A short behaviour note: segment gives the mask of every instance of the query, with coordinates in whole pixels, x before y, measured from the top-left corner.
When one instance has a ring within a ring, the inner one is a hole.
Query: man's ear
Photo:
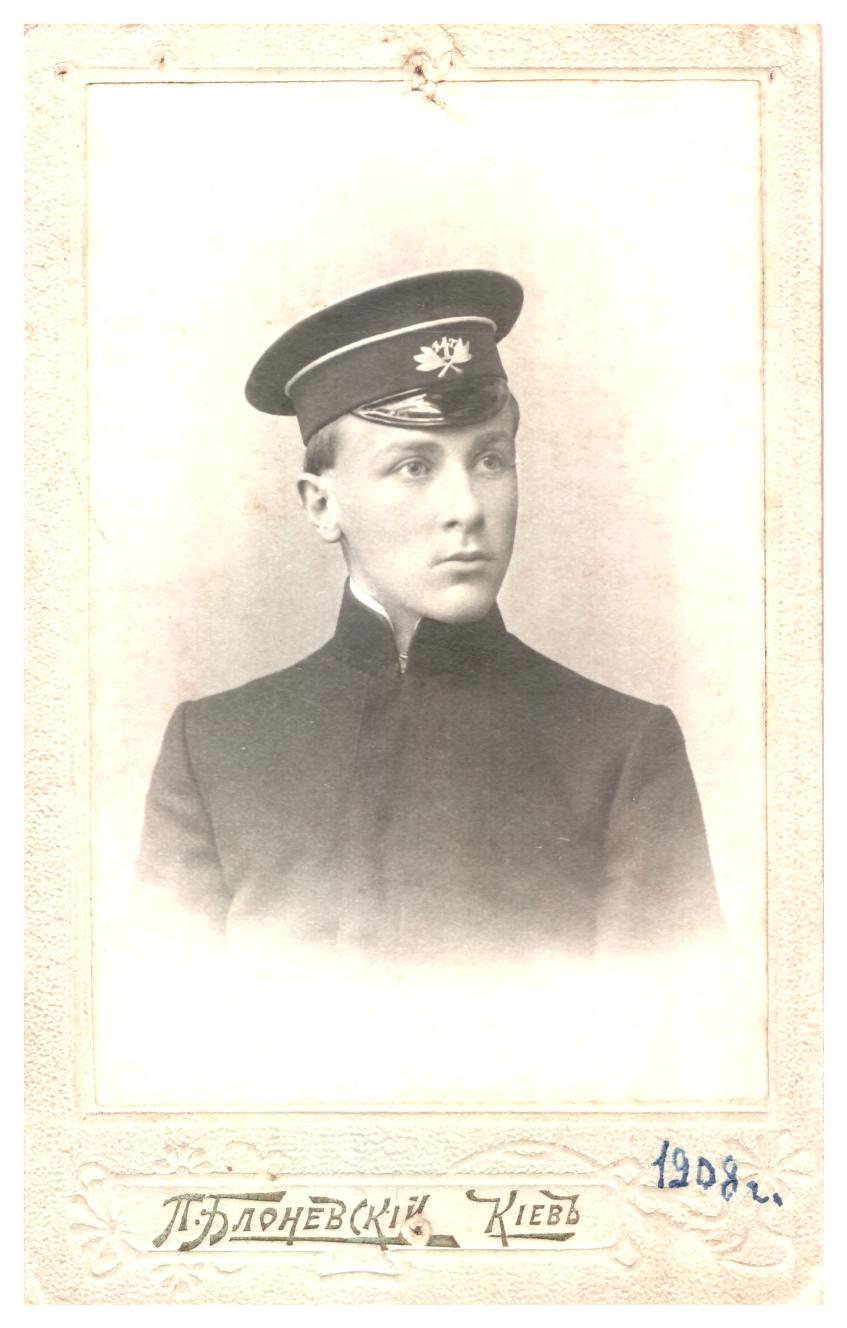
[[[303,472],[297,480],[297,488],[301,503],[309,519],[321,537],[328,542],[337,542],[341,537],[341,531],[337,516],[337,509],[331,480],[328,475]]]

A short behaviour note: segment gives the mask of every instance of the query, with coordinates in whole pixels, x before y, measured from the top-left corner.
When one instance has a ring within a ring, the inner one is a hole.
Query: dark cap
[[[264,413],[298,416],[304,442],[325,424],[349,412],[403,427],[427,427],[455,421],[469,422],[496,412],[507,396],[506,376],[495,345],[511,330],[522,308],[523,291],[516,279],[496,271],[465,269],[407,277],[344,299],[298,322],[269,347],[253,368],[246,386],[247,401]]]

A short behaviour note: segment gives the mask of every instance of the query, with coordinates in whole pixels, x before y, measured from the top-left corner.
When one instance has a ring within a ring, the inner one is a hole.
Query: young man
[[[535,950],[585,956],[598,946],[672,946],[683,935],[721,925],[698,798],[678,725],[669,710],[606,688],[537,653],[508,632],[495,601],[512,553],[518,503],[515,454],[518,414],[497,349],[520,313],[523,291],[514,279],[492,271],[462,270],[404,279],[340,302],[296,324],[262,355],[247,384],[248,400],[261,411],[298,417],[306,449],[299,498],[320,538],[340,545],[349,574],[334,635],[320,650],[292,667],[217,696],[180,705],[168,728],[148,799],[139,874],[156,891],[232,934],[270,936],[283,952],[346,952],[400,961],[405,957],[530,957]]]

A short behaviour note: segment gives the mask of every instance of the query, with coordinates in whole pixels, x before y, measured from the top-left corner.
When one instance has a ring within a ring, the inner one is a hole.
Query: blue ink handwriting
[[[666,1139],[663,1143],[659,1155],[650,1165],[658,1169],[657,1188],[679,1189],[689,1187],[691,1167],[688,1155],[683,1147],[675,1147],[670,1154],[670,1163],[676,1173],[671,1179],[666,1179],[670,1141]],[[724,1200],[728,1202],[736,1195],[739,1185],[736,1162],[730,1153],[721,1162],[723,1178],[720,1182],[720,1191]],[[706,1191],[718,1183],[718,1175],[715,1167],[709,1159],[698,1155],[694,1180],[695,1185]],[[775,1190],[771,1196],[759,1194],[759,1181],[748,1179],[746,1183],[746,1189],[757,1204],[763,1205],[772,1201],[777,1207],[783,1207],[783,1199]]]

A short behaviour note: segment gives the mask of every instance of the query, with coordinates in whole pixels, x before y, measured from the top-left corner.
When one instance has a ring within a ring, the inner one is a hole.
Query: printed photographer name
[[[152,1244],[185,1252],[218,1246],[373,1244],[383,1248],[408,1246],[454,1248],[495,1246],[564,1244],[573,1238],[580,1220],[577,1194],[561,1194],[550,1189],[504,1187],[503,1191],[441,1190],[434,1205],[431,1193],[349,1194],[322,1195],[290,1190],[246,1193],[186,1193],[169,1196],[161,1204],[168,1213],[166,1225]]]

